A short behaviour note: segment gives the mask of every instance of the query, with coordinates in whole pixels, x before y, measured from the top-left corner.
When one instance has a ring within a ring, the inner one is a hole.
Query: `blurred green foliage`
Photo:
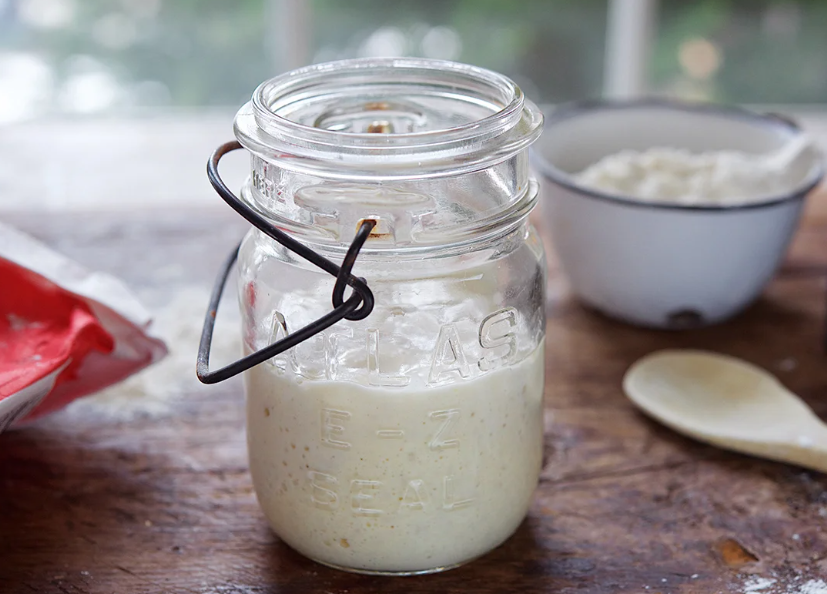
[[[17,18],[16,11],[24,0],[6,0],[0,9],[0,52],[33,52],[52,67],[58,82],[72,75],[72,56],[92,56],[125,85],[158,80],[169,92],[157,101],[174,106],[237,105],[245,101],[257,84],[282,69],[274,38],[280,0],[162,0],[152,14],[140,6],[142,0],[74,0],[75,12],[71,27],[38,29]],[[405,54],[423,55],[422,35],[437,24],[454,30],[462,44],[456,59],[502,71],[520,81],[529,95],[547,103],[600,95],[602,81],[607,4],[605,0],[424,0],[413,2],[393,2],[378,0],[308,0],[307,60],[350,57],[364,53],[365,40],[383,27],[392,27],[408,38]],[[754,103],[827,103],[827,0],[661,0],[651,70],[654,92],[697,95],[718,101]],[[707,39],[720,51],[721,67],[707,80],[693,80],[678,60],[682,45],[690,39]],[[137,32],[129,43],[101,44],[96,33],[103,18],[114,13],[129,19]]]
[[[721,66],[708,86],[708,97],[717,101],[748,103],[827,103],[827,0],[697,0],[690,2],[679,0],[662,0],[658,24],[657,42],[653,53],[652,78],[656,87],[668,87],[681,71],[678,59],[680,45],[690,38],[707,38],[720,48],[722,58]]]

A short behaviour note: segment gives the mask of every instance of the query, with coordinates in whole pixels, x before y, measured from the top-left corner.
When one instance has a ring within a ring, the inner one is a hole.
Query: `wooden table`
[[[481,560],[441,575],[394,579],[351,575],[320,566],[291,551],[270,531],[256,502],[246,464],[242,390],[235,380],[175,401],[174,415],[126,423],[62,413],[0,436],[0,593],[173,593],[578,592],[742,592],[750,574],[776,578],[779,583],[827,576],[827,476],[729,453],[685,439],[639,415],[622,394],[619,381],[629,365],[647,352],[666,347],[702,347],[740,356],[772,371],[827,419],[827,355],[821,346],[827,243],[827,193],[813,198],[786,265],[759,302],[735,320],[713,328],[680,333],[647,331],[623,325],[587,310],[573,300],[552,263],[547,346],[546,457],[541,482],[527,519],[508,542]],[[137,289],[170,295],[183,285],[210,286],[218,264],[246,227],[229,209],[216,209],[78,213],[47,217],[22,213],[4,218],[85,264],[120,276]],[[170,261],[184,265],[173,278],[163,272]],[[200,313],[205,303],[191,303]]]

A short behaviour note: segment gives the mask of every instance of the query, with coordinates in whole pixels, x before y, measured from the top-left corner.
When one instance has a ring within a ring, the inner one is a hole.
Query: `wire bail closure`
[[[220,299],[230,273],[237,259],[240,243],[226,260],[219,273],[211,295],[202,331],[197,358],[196,373],[199,380],[206,384],[215,384],[230,378],[289,349],[308,339],[343,319],[355,321],[366,318],[372,311],[374,304],[374,297],[365,280],[354,276],[351,272],[359,253],[377,222],[369,218],[362,221],[344,259],[341,267],[307,247],[273,225],[233,193],[222,180],[218,171],[219,161],[226,153],[243,148],[237,140],[220,145],[212,154],[207,164],[207,176],[212,186],[227,204],[259,230],[283,246],[336,278],[332,296],[333,309],[322,317],[277,341],[220,369],[209,371],[209,362],[212,338]],[[344,296],[347,285],[352,288],[352,295],[345,301]]]

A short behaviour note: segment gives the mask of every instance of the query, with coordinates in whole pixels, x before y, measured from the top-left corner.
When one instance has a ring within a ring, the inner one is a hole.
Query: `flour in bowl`
[[[801,171],[800,159],[795,159],[790,167],[769,167],[763,156],[734,151],[714,151],[695,153],[682,149],[663,147],[654,147],[643,151],[625,150],[607,156],[575,175],[576,181],[588,188],[648,202],[694,205],[724,206],[760,202],[785,196],[800,186],[806,173]],[[813,148],[808,144],[799,154],[804,154]]]

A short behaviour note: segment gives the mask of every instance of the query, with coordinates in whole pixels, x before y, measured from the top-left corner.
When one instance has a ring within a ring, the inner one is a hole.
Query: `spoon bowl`
[[[695,350],[664,350],[648,355],[631,366],[623,380],[624,393],[645,413],[682,434],[723,448],[827,472],[827,427],[800,398],[785,388],[775,377],[758,367],[733,357]]]

